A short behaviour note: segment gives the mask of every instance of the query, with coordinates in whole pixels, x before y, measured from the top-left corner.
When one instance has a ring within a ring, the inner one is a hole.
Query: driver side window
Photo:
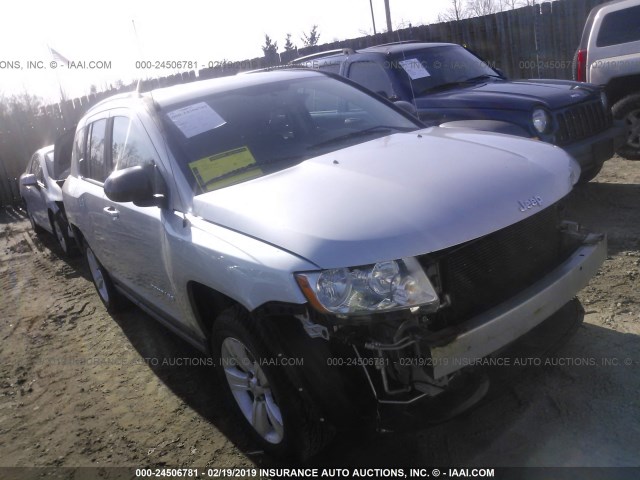
[[[122,116],[117,116],[113,118],[112,139],[112,162],[116,171],[135,166],[141,166],[154,165],[157,155],[153,146],[142,126],[130,118]]]

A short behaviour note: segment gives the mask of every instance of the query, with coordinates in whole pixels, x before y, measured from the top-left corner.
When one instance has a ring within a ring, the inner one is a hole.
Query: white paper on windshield
[[[427,70],[421,63],[418,59],[413,58],[400,61],[398,62],[407,73],[412,80],[428,77],[431,75]]]
[[[168,116],[186,137],[190,138],[194,136],[219,127],[227,123],[222,117],[205,102],[200,102],[195,104],[169,112]]]

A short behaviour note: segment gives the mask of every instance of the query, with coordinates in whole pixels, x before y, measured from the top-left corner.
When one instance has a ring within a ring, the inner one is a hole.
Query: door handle
[[[102,210],[114,219],[114,220],[118,218],[119,216],[119,211],[113,207],[111,206],[103,208],[105,209]]]

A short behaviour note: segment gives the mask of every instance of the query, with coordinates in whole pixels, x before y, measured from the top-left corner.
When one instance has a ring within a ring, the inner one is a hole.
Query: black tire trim
[[[127,299],[116,289],[110,276],[89,245],[85,243],[84,248],[84,252],[85,260],[92,282],[101,301],[109,313],[116,313],[123,310],[127,305]],[[104,280],[109,298],[109,302],[105,301],[99,291],[92,274],[87,255],[87,254],[90,249],[98,265]]]
[[[612,106],[612,113],[615,118],[624,120],[628,113],[633,110],[640,109],[640,93],[626,95]],[[616,153],[622,157],[629,160],[640,160],[640,149],[636,149],[628,145],[625,139],[625,144],[618,149]]]

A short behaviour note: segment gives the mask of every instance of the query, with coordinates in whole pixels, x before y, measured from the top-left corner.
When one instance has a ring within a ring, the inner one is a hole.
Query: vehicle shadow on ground
[[[53,234],[46,232],[35,233],[31,230],[28,234],[30,235],[36,248],[43,254],[54,256],[66,263],[69,268],[64,270],[63,273],[66,279],[81,277],[91,282],[91,277],[84,258],[78,248],[72,256],[65,255],[57,240]]]
[[[565,217],[571,220],[577,221],[594,232],[607,232],[608,238],[609,253],[613,254],[632,249],[640,249],[640,243],[640,185],[636,184],[594,183],[579,185],[570,193],[566,203],[567,211]]]
[[[213,425],[245,453],[256,449],[237,429],[234,423],[235,419],[230,417],[223,400],[211,358],[201,352],[168,330],[154,319],[133,305],[124,312],[111,315],[132,345],[157,377],[178,397],[190,408]]]
[[[326,467],[374,467],[467,466],[471,465],[514,466],[529,464],[531,452],[525,446],[520,450],[509,448],[510,458],[500,457],[500,444],[513,435],[512,429],[519,424],[522,416],[532,416],[538,408],[562,409],[567,399],[554,399],[555,394],[548,391],[550,380],[575,387],[575,371],[565,365],[553,365],[553,358],[601,359],[603,350],[614,352],[614,356],[633,356],[636,367],[623,366],[621,357],[615,368],[637,368],[640,337],[621,333],[581,322],[565,312],[548,321],[500,354],[500,358],[510,359],[510,363],[487,368],[492,387],[486,397],[470,411],[441,424],[433,425],[414,412],[397,418],[399,427],[395,432],[377,433],[374,425],[364,425],[359,429],[341,433],[322,454],[300,466]],[[235,417],[228,416],[212,367],[206,365],[208,358],[166,330],[137,308],[113,317],[141,357],[160,359],[159,365],[147,364],[164,384],[198,414],[226,436],[259,467],[296,467],[295,462],[278,460],[256,451],[256,446],[241,434],[235,423]],[[598,363],[580,368],[577,375],[587,383],[606,377],[609,383],[611,376],[607,367]],[[528,437],[525,445],[543,444],[559,431],[549,427],[537,432],[521,432]],[[191,365],[162,366],[162,359],[191,358]],[[589,420],[593,429],[604,428],[608,418],[595,416]],[[513,359],[542,359],[540,364],[515,364]],[[581,428],[581,424],[567,425],[567,418],[562,418],[562,429]],[[588,394],[588,388],[580,387],[579,394]],[[615,448],[630,449],[629,445],[619,445]],[[543,359],[551,359],[552,363],[546,366]]]
[[[0,209],[0,224],[7,224],[23,220],[27,218],[26,214],[23,209],[19,207],[9,206],[5,206]]]

